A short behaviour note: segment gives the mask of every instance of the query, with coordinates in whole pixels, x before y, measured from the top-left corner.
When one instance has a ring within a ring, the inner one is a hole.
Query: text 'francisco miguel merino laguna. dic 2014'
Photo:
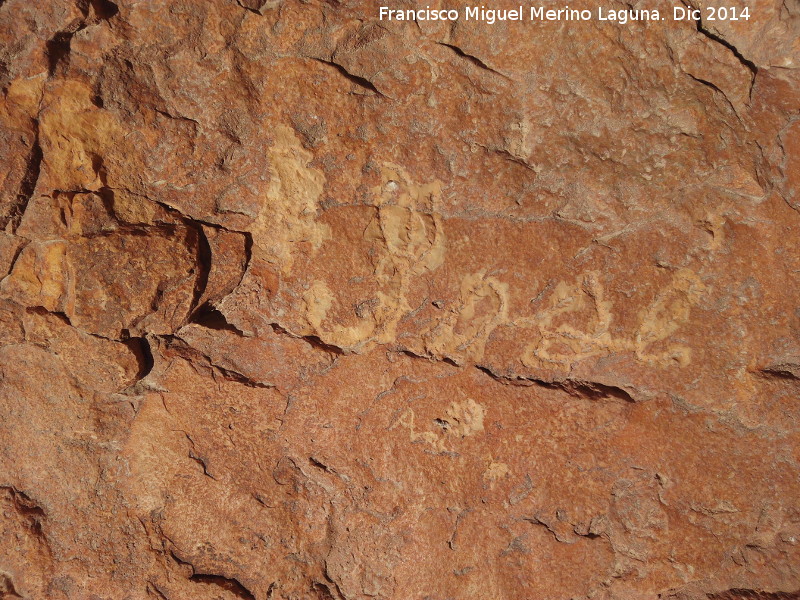
[[[511,9],[495,9],[482,6],[466,7],[460,9],[432,9],[428,6],[423,9],[396,9],[386,6],[379,7],[379,20],[398,21],[455,21],[461,19],[468,21],[479,21],[488,24],[503,21],[588,21],[592,20],[611,21],[621,24],[638,21],[659,21],[668,19],[656,9],[609,9],[601,6],[594,10],[584,9],[573,9],[568,6],[556,9],[546,9],[541,6],[519,7]],[[704,15],[706,20],[750,20],[749,8],[706,7],[708,14]],[[698,21],[701,17],[701,10],[674,6],[671,16],[674,21]]]

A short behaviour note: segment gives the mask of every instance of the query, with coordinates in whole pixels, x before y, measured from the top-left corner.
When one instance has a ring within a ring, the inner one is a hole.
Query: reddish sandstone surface
[[[474,23],[378,21],[378,3],[356,0],[0,0],[0,570],[0,599],[617,600],[800,598],[800,4],[795,0],[751,0],[749,21]],[[655,0],[647,7],[671,15],[673,2]]]

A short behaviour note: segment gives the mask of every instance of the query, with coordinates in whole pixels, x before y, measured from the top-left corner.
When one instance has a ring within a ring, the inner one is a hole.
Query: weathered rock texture
[[[378,23],[377,3],[354,0],[0,0],[0,598],[55,599],[691,599],[798,598],[800,574],[800,7],[797,0],[752,0],[747,22],[551,23]],[[649,7],[671,15],[672,2],[654,0]]]

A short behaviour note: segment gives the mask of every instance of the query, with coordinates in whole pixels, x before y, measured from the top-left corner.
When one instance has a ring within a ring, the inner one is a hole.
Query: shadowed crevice
[[[620,387],[593,381],[588,381],[569,378],[553,381],[527,376],[506,376],[498,374],[485,365],[475,365],[477,369],[499,383],[507,385],[526,386],[535,385],[546,389],[563,391],[571,395],[593,400],[601,400],[611,398],[623,401],[627,403],[634,403],[638,401],[628,392]]]
[[[276,323],[272,323],[271,326],[276,333],[287,335],[296,339],[299,339],[304,341],[316,349],[322,350],[326,352],[338,355],[346,354],[345,350],[337,346],[325,343],[321,338],[315,335],[306,335],[298,336],[291,333],[287,330]]]
[[[209,307],[200,306],[199,303],[205,292],[207,287],[212,267],[212,251],[207,237],[201,226],[195,225],[189,229],[196,238],[195,242],[196,248],[196,271],[193,295],[189,312],[189,319],[190,323],[197,315]]]
[[[754,78],[757,73],[759,68],[754,63],[742,55],[740,51],[732,44],[723,38],[711,32],[703,26],[702,21],[698,20],[697,23],[697,28],[698,32],[712,40],[722,45],[730,51],[744,67],[748,69]]]
[[[440,45],[448,48],[458,56],[465,59],[481,69],[487,71],[492,74],[500,77],[506,80],[511,80],[508,76],[494,69],[475,56],[467,53],[457,46],[443,42],[436,42]]]
[[[236,327],[228,321],[222,312],[210,305],[204,303],[195,313],[189,322],[193,324],[217,331],[228,331],[237,334],[238,336],[245,337],[245,333]]]
[[[733,588],[724,592],[709,594],[705,595],[710,600],[800,600],[800,590],[789,592],[768,592],[751,589]]]
[[[787,365],[777,365],[768,367],[763,369],[759,372],[762,376],[788,380],[800,381],[800,366],[791,364]]]
[[[72,31],[62,31],[58,32],[49,40],[45,44],[48,63],[48,75],[52,77],[59,65],[63,62],[68,62],[68,57],[70,50],[72,37],[78,30]]]
[[[153,370],[155,363],[150,344],[148,340],[144,337],[132,337],[122,343],[129,348],[136,358],[138,365],[138,371],[134,382],[138,382],[147,377]]]
[[[96,17],[101,20],[108,20],[119,14],[119,8],[117,4],[109,0],[90,0],[89,4],[93,9]]]
[[[314,58],[314,60],[321,63],[329,66],[335,69],[344,77],[353,83],[381,97],[387,97],[381,92],[380,92],[372,82],[365,78],[354,74],[350,72],[343,66],[335,62],[318,58]]]
[[[24,598],[16,590],[14,583],[10,576],[4,573],[0,572],[0,598],[4,599],[19,598]],[[2,0],[0,0],[0,6],[2,6]]]
[[[43,152],[40,144],[38,128],[38,122],[34,124],[36,126],[34,141],[27,160],[27,166],[20,185],[15,205],[9,216],[15,231],[18,226],[34,193],[40,175],[43,158]],[[8,220],[0,225],[4,228]]]
[[[234,578],[229,578],[219,575],[195,573],[189,579],[193,582],[216,586],[244,600],[255,600],[255,596],[243,585],[239,581]]]

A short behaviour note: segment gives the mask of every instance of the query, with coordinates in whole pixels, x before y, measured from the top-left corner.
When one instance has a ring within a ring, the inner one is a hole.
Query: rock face
[[[377,3],[358,0],[0,0],[0,515],[0,599],[496,600],[800,598],[800,6],[796,0],[751,0],[748,21],[672,20],[674,2],[652,0],[664,21],[382,22]],[[433,7],[463,11],[467,5],[446,1]],[[627,10],[627,2],[608,0],[605,10]]]

